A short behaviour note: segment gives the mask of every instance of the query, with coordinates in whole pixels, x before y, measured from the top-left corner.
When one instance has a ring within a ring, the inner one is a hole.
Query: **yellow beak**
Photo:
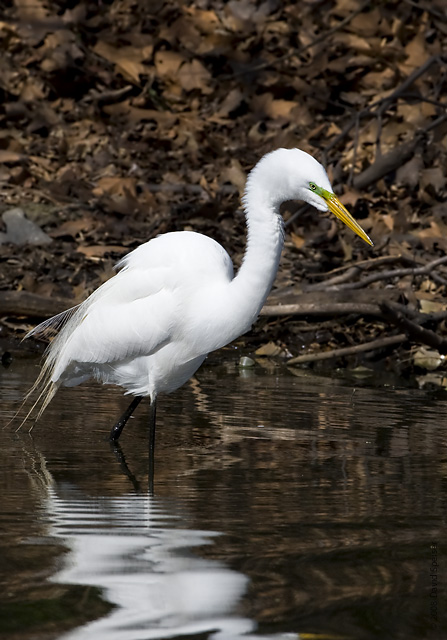
[[[334,194],[322,189],[320,194],[327,204],[330,211],[337,217],[369,245],[373,246],[373,243],[369,237],[344,206]]]

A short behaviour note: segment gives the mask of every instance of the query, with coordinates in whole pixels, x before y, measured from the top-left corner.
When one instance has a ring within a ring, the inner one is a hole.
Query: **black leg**
[[[154,487],[154,463],[155,441],[156,413],[156,400],[155,398],[150,402],[149,413],[149,491],[152,496]]]
[[[118,421],[113,427],[110,433],[110,440],[115,443],[118,440],[125,425],[132,414],[143,398],[142,396],[136,396],[132,401],[127,409],[123,414]]]
[[[126,461],[124,454],[119,443],[117,442],[110,441],[110,445],[113,452],[118,462],[123,473],[127,476],[132,484],[134,489],[136,493],[140,494],[142,489],[138,480],[129,468]]]

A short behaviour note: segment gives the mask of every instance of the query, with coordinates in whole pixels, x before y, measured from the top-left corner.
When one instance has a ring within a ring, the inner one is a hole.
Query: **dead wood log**
[[[353,314],[367,316],[383,317],[379,305],[356,303],[341,303],[333,302],[331,303],[307,303],[271,305],[264,306],[260,314],[262,316],[287,316],[291,315],[297,317],[315,316],[322,317],[344,316]]]
[[[383,315],[378,304],[384,301],[397,301],[402,292],[391,289],[385,289],[381,290],[365,289],[353,292],[349,290],[345,291],[332,290],[328,291],[296,292],[293,287],[282,292],[275,291],[268,299],[267,303],[261,311],[261,316],[277,316],[292,315],[296,317],[304,317],[308,316],[319,317],[334,317],[355,314],[382,318]]]
[[[410,159],[420,141],[420,135],[416,135],[411,141],[400,145],[387,154],[379,156],[373,163],[353,179],[353,185],[355,189],[362,190],[375,183],[380,179],[389,173],[397,169],[409,159]]]
[[[0,317],[11,316],[22,316],[39,319],[47,318],[57,314],[71,307],[75,304],[73,300],[49,297],[42,296],[24,291],[0,291]]]
[[[375,340],[369,342],[347,347],[309,354],[305,354],[291,359],[287,362],[287,365],[292,365],[301,364],[341,357],[381,349],[403,343],[408,339],[405,333],[404,333]]]
[[[402,331],[404,331],[408,338],[415,342],[429,346],[437,350],[442,354],[447,354],[447,339],[440,336],[432,330],[426,329],[416,322],[407,317],[405,307],[385,301],[380,304],[380,308],[386,320],[393,324]],[[418,314],[418,319],[424,321],[422,316],[430,314]],[[425,322],[431,320],[428,316]]]

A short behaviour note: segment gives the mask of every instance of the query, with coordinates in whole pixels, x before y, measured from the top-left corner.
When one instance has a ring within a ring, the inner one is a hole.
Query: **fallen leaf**
[[[420,183],[420,187],[424,189],[429,186],[433,188],[436,193],[438,193],[444,189],[446,180],[443,172],[440,167],[435,167],[426,169],[421,172]]]
[[[279,356],[283,351],[282,348],[273,342],[268,342],[257,349],[254,353],[258,356],[269,357]]]
[[[420,310],[424,313],[434,313],[446,310],[447,304],[439,302],[434,300],[420,299],[419,302]]]
[[[88,246],[78,246],[76,251],[83,254],[89,258],[101,258],[110,253],[124,254],[129,250],[125,247],[117,245],[90,245]]]
[[[445,388],[447,387],[447,375],[442,373],[430,373],[422,376],[416,376],[416,380],[419,386],[419,388],[423,389],[427,387],[432,388],[434,387]]]
[[[213,89],[210,85],[212,79],[211,75],[201,62],[195,59],[192,62],[183,64],[178,71],[177,76],[180,84],[185,91],[191,91],[198,88],[203,94],[211,93]]]
[[[153,45],[146,45],[138,47],[128,46],[117,48],[103,41],[99,40],[93,49],[96,54],[115,64],[118,70],[125,77],[135,84],[140,84],[140,76],[149,73],[149,67],[142,62],[146,60],[152,55]]]
[[[68,220],[63,223],[49,234],[52,238],[57,238],[65,236],[70,236],[74,238],[82,231],[86,231],[94,228],[95,224],[94,220],[89,218],[81,218],[74,220]]]
[[[424,347],[420,347],[413,353],[413,362],[415,366],[431,371],[435,370],[445,363],[445,356],[441,355],[437,350],[431,350]]]
[[[243,94],[240,89],[234,88],[227,94],[220,106],[216,111],[216,115],[223,117],[228,117],[232,111],[234,111],[239,107],[243,100]]]
[[[171,51],[159,50],[155,55],[154,62],[156,70],[158,76],[165,77],[175,78],[181,66],[185,62],[185,58],[177,52]]]
[[[394,219],[392,215],[388,214],[384,214],[383,216],[382,214],[382,219],[388,230],[392,232],[394,229]]]
[[[0,163],[7,163],[14,164],[22,162],[26,157],[26,156],[20,153],[13,151],[6,150],[0,149]]]
[[[401,184],[407,185],[412,188],[416,187],[419,182],[421,172],[423,168],[423,161],[421,155],[415,155],[406,163],[399,168],[396,173],[396,183]]]
[[[238,188],[240,194],[242,194],[244,190],[246,182],[246,174],[241,167],[240,163],[237,159],[233,158],[229,167],[227,167],[223,170],[221,175],[223,182],[229,182]]]
[[[292,231],[290,234],[290,239],[295,247],[300,250],[305,244],[305,238],[302,236],[297,234]]]
[[[107,176],[98,180],[96,187],[91,191],[96,197],[105,194],[112,196],[118,195],[119,196],[126,196],[130,195],[132,198],[136,198],[136,185],[137,181],[136,178],[129,177],[113,176],[109,177]]]

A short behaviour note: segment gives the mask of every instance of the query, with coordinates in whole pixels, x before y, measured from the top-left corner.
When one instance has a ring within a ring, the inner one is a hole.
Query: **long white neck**
[[[195,303],[196,307],[202,309],[202,313],[195,316],[201,330],[194,333],[200,337],[197,341],[197,354],[203,354],[205,349],[209,351],[222,347],[249,330],[256,319],[269,293],[276,275],[284,242],[283,223],[279,210],[280,204],[288,200],[303,200],[323,211],[327,211],[327,206],[319,195],[315,194],[310,187],[314,182],[327,191],[333,191],[323,167],[313,158],[306,153],[297,149],[278,149],[263,157],[249,174],[243,199],[248,230],[247,245],[242,264],[236,276],[228,282],[226,268],[223,279],[210,281],[210,286],[201,289]]]
[[[281,200],[273,200],[268,188],[264,188],[260,180],[261,176],[255,171],[249,177],[244,198],[244,203],[247,226],[247,244],[241,267],[231,284],[232,293],[239,303],[249,313],[248,326],[256,319],[269,293],[276,275],[284,242],[283,220],[279,212],[279,205]]]

